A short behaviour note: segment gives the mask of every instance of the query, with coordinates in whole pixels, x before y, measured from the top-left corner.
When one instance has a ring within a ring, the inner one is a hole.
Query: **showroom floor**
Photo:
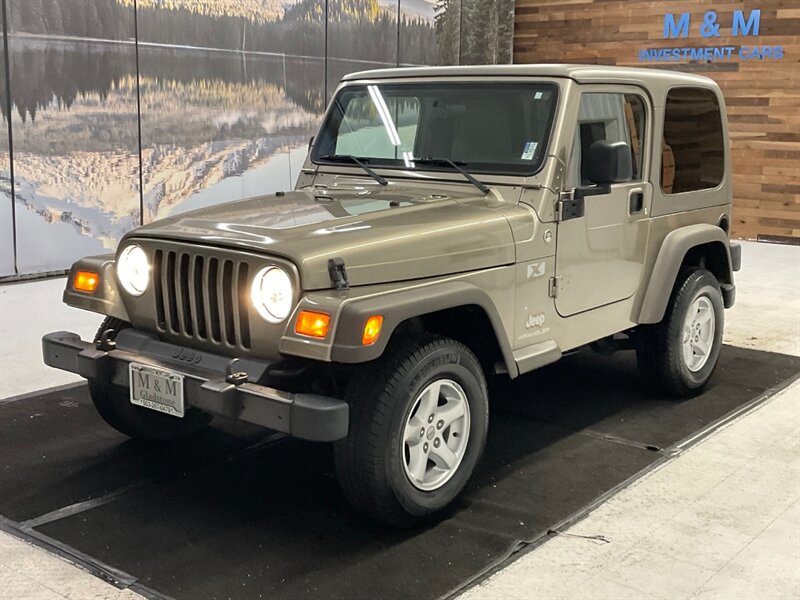
[[[466,592],[466,598],[624,598],[685,598],[689,596],[731,598],[797,598],[800,592],[800,383],[796,383],[744,414],[616,494],[571,528],[562,529],[547,542],[519,557],[506,568]],[[726,342],[733,345],[800,356],[800,248],[750,243],[744,243],[743,271],[737,276],[737,306],[727,313]],[[70,375],[41,366],[38,339],[46,331],[69,329],[90,337],[98,322],[97,316],[66,308],[59,302],[64,279],[0,286],[0,402],[13,396],[76,381]],[[135,596],[131,591],[122,591],[48,553],[0,532],[0,598],[114,598]]]

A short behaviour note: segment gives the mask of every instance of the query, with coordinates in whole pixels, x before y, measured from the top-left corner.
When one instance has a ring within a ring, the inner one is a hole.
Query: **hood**
[[[506,218],[492,207],[500,203],[493,195],[477,196],[449,190],[442,194],[433,194],[414,189],[396,189],[393,184],[389,189],[326,190],[315,188],[252,198],[198,210],[156,221],[130,232],[126,237],[158,238],[243,249],[252,252],[283,257],[293,261],[300,273],[302,287],[307,290],[331,288],[327,265],[329,258],[344,258],[350,284],[354,286],[432,277],[514,263],[515,252],[511,231]]]

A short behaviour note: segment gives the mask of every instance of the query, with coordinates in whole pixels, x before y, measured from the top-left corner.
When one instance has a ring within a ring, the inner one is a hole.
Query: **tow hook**
[[[236,386],[246,383],[248,380],[248,374],[244,371],[236,371],[239,362],[239,358],[234,358],[227,364],[225,381]]]
[[[100,351],[109,352],[116,349],[116,343],[114,340],[116,333],[115,329],[110,328],[103,331],[98,339],[95,343],[95,348]]]

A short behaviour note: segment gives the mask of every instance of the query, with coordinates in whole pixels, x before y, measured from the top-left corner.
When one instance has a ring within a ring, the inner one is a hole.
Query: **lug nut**
[[[444,422],[443,420],[439,420],[436,425],[437,429],[442,429],[443,425],[444,427]]]
[[[428,419],[428,423],[432,423],[434,419],[434,415],[432,414],[431,414]]]
[[[428,453],[429,445],[426,441],[423,446],[423,451]]]
[[[421,438],[424,437],[425,433],[425,428],[422,428],[420,432],[420,436]]]
[[[440,441],[437,437],[437,439],[435,439],[433,443],[435,448],[438,448],[440,445]]]

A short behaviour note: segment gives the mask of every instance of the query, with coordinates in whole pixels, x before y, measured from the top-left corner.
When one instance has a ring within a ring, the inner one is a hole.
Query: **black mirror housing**
[[[632,158],[630,146],[625,142],[621,141],[615,142],[610,142],[605,139],[592,143],[584,159],[587,165],[587,177],[591,182],[599,185],[626,182],[632,180]]]

